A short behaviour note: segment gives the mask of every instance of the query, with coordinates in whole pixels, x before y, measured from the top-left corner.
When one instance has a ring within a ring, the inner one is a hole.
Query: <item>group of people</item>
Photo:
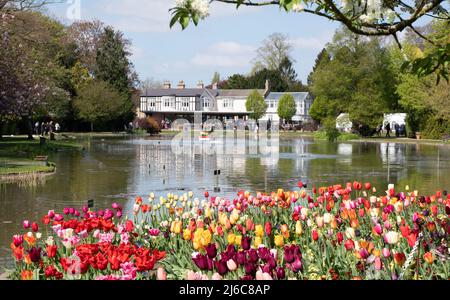
[[[393,126],[388,122],[384,125],[384,129],[386,133],[386,137],[389,138],[391,137],[391,133],[392,133],[394,129],[395,135],[398,138],[402,136],[407,137],[406,125],[404,124],[401,125],[395,122],[394,121]],[[383,125],[380,125],[377,132],[378,136],[381,136],[381,134],[383,130]]]
[[[61,128],[59,123],[55,123],[52,121],[48,122],[44,122],[40,123],[41,122],[37,121],[34,126],[34,131],[36,135],[45,136],[51,135],[52,133],[56,132],[56,133],[60,132]]]

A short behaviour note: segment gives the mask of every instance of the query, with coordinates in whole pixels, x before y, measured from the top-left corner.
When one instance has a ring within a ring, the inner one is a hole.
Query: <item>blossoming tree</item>
[[[184,30],[191,20],[196,26],[199,21],[209,16],[209,5],[213,2],[218,2],[236,5],[237,8],[244,6],[278,6],[288,12],[314,14],[330,20],[341,22],[351,31],[357,34],[369,36],[393,36],[397,43],[401,47],[398,34],[408,28],[427,41],[433,43],[423,35],[415,28],[415,24],[424,17],[429,17],[448,20],[450,23],[450,16],[445,0],[418,0],[414,1],[388,0],[361,0],[357,1],[345,0],[176,0],[176,4],[172,11],[173,17],[170,24],[172,28],[178,21]],[[436,45],[436,50],[420,60],[415,61],[412,65],[413,71],[420,75],[427,75],[436,71],[448,80],[448,69],[446,65],[450,60],[450,43],[442,45]]]

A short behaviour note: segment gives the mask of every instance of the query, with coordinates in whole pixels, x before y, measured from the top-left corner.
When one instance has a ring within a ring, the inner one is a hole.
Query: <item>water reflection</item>
[[[232,198],[239,189],[258,191],[272,191],[278,188],[295,189],[299,179],[320,186],[356,180],[372,182],[379,190],[386,188],[389,182],[403,187],[408,185],[424,193],[432,193],[437,189],[450,188],[450,147],[444,146],[386,143],[340,143],[316,142],[306,138],[284,139],[269,142],[268,149],[279,154],[272,156],[257,155],[254,151],[262,146],[255,137],[243,138],[232,137],[225,142],[227,147],[222,153],[202,154],[202,147],[210,147],[207,143],[195,143],[181,153],[173,153],[169,139],[140,138],[136,139],[124,138],[119,139],[91,140],[86,144],[87,151],[83,153],[57,153],[49,158],[57,164],[56,174],[48,178],[45,183],[29,187],[8,183],[0,184],[0,268],[11,262],[9,247],[11,236],[19,230],[23,219],[38,220],[50,209],[61,209],[66,206],[81,206],[89,199],[96,199],[96,207],[105,207],[116,201],[131,209],[135,195],[147,195],[151,192],[161,195],[171,192],[193,191],[200,196],[206,189],[212,193],[215,186],[221,187],[221,194]],[[221,170],[221,176],[215,178],[214,170]]]

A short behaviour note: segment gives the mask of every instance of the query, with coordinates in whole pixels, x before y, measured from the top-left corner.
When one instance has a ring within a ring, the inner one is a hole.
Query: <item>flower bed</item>
[[[205,194],[201,201],[190,192],[180,196],[172,194],[157,199],[153,193],[146,200],[138,196],[133,207],[133,221],[122,217],[122,207],[115,202],[111,209],[92,211],[85,207],[80,211],[68,207],[60,215],[51,210],[41,221],[50,229],[44,239],[37,223],[24,222],[25,234],[14,236],[11,246],[16,263],[11,279],[94,279],[101,280],[176,279],[203,280],[238,279],[247,280],[294,279],[307,280],[322,279],[335,280],[358,279],[450,279],[448,237],[450,230],[450,195],[439,191],[429,196],[422,196],[416,191],[397,192],[392,185],[377,197],[377,190],[368,183],[363,185],[357,182],[308,190],[306,185],[299,181],[299,190],[288,192],[281,190],[269,194],[240,192],[231,200]]]

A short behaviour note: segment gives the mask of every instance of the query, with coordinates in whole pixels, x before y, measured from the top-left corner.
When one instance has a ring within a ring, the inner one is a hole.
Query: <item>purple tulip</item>
[[[256,271],[256,267],[253,263],[249,262],[248,262],[244,264],[245,273],[248,275],[254,275]]]
[[[215,244],[211,244],[207,246],[206,249],[205,249],[209,258],[212,259],[216,258],[217,254],[217,249]]]
[[[228,271],[227,263],[224,259],[220,259],[222,260],[216,261],[215,265],[218,273],[222,276],[226,274]]]
[[[192,259],[196,265],[200,270],[208,270],[208,260],[206,256],[201,254],[197,254],[196,256],[192,258]]]
[[[293,246],[286,246],[284,249],[284,259],[287,263],[291,264],[290,263],[294,262],[295,259]]]
[[[298,273],[298,272],[302,271],[303,267],[303,265],[300,259],[300,258],[297,257],[295,261],[294,262],[291,266],[294,273]]]
[[[276,271],[277,277],[278,280],[282,280],[285,279],[285,271],[283,267],[278,267]]]
[[[236,262],[240,265],[244,265],[246,262],[246,255],[244,251],[241,251],[237,253],[235,257],[236,258]]]
[[[41,257],[41,253],[42,249],[40,248],[36,248],[34,247],[29,250],[27,250],[30,256],[30,260],[34,263],[36,263],[40,261]]]
[[[251,246],[251,238],[247,236],[246,236],[242,238],[242,248],[245,250],[249,250]]]
[[[249,261],[249,262],[254,263],[258,262],[259,258],[256,250],[255,249],[251,249],[248,251]]]

